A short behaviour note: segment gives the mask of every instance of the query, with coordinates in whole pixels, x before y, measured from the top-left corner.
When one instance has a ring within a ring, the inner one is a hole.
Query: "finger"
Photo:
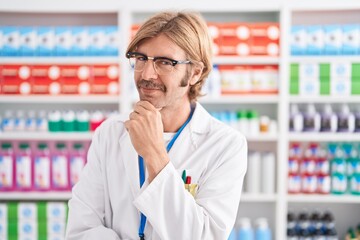
[[[149,102],[147,101],[140,101],[136,103],[135,106],[140,106],[147,110],[151,110],[152,111],[157,109]]]
[[[131,112],[129,115],[129,119],[131,120],[134,120],[139,119],[140,115],[140,114],[134,111],[135,112]]]

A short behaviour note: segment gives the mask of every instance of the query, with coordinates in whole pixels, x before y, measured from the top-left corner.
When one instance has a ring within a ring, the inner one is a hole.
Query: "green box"
[[[328,81],[320,81],[320,95],[330,95],[330,82]]]
[[[292,63],[290,66],[290,78],[293,79],[293,78],[295,79],[299,79],[299,64],[295,63]]]
[[[352,79],[360,78],[360,63],[354,63],[352,64],[351,73]]]
[[[299,85],[299,81],[290,81],[289,91],[291,95],[297,95],[299,94],[299,90],[300,86]]]
[[[352,81],[351,86],[351,94],[354,95],[360,95],[360,81]]]
[[[330,64],[328,63],[321,63],[320,65],[319,63],[320,78],[325,77],[330,77]]]

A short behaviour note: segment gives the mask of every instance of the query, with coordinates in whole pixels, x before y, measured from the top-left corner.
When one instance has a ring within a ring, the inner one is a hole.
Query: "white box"
[[[7,206],[6,204],[2,204],[1,202],[0,207],[0,222],[4,222],[5,220],[5,223],[8,219],[7,210]]]
[[[67,213],[67,210],[66,203],[60,202],[48,202],[46,205],[47,219],[50,220],[63,220],[65,221]]]
[[[73,42],[71,50],[70,55],[75,56],[81,56],[86,55],[87,51],[88,53],[89,43],[89,33],[87,27],[72,27],[72,34]]]
[[[63,236],[65,235],[65,219],[64,221],[56,220],[48,220],[47,223],[47,235],[50,236],[58,235]]]
[[[298,93],[302,96],[319,96],[320,94],[320,83],[318,79],[312,78],[314,79],[302,79],[300,82],[300,93]]]
[[[36,55],[41,56],[48,56],[55,55],[55,32],[54,28],[50,27],[38,27],[37,30],[37,48]]]
[[[341,53],[342,47],[342,30],[340,25],[328,25],[324,27],[325,33],[325,54],[330,55],[336,55]]]
[[[21,220],[32,220],[37,221],[37,207],[36,203],[19,203],[18,206],[18,219]]]
[[[342,54],[358,54],[360,51],[360,25],[352,24],[348,24],[350,25],[343,25],[342,28]]]
[[[7,239],[8,233],[8,229],[7,220],[4,221],[0,220],[0,238],[1,240],[3,239]]]
[[[37,229],[38,230],[37,220],[33,221],[34,220],[19,220],[18,223],[18,233],[19,239],[37,239],[38,235]]]
[[[291,30],[291,34],[290,45],[291,55],[302,55],[306,53],[307,45],[307,34],[306,27],[304,26],[292,26]]]
[[[66,56],[70,55],[71,51],[72,43],[73,45],[72,39],[72,35],[71,28],[69,27],[56,27],[55,30],[55,46],[56,51],[55,52],[57,56]]]
[[[20,39],[20,34],[18,28],[14,27],[3,27],[3,43],[2,56],[17,56],[19,55]]]
[[[318,55],[323,54],[324,50],[325,43],[324,38],[324,31],[322,27],[323,26],[317,25],[319,26],[316,25],[312,26],[308,26],[307,29],[307,45],[306,54],[311,55]]]
[[[25,56],[34,56],[36,52],[37,44],[37,36],[36,29],[33,27],[21,27],[20,30],[20,55]]]
[[[333,96],[350,96],[351,92],[351,82],[349,79],[335,78],[331,78],[330,89],[330,94]]]
[[[95,26],[91,27],[89,27],[89,37],[90,41],[89,46],[89,55],[94,56],[100,55],[104,55],[104,50],[106,42],[106,36],[105,27]]]
[[[348,78],[350,81],[351,77],[351,70],[352,66],[351,62],[343,61],[339,62],[332,62],[330,65],[330,77],[333,78]]]
[[[119,48],[121,44],[120,43],[119,35],[117,26],[107,26],[106,29],[106,44],[104,48],[104,54],[107,56],[117,56],[118,54]]]
[[[318,63],[302,63],[300,64],[299,65],[299,79],[300,81],[308,79],[319,79],[320,77],[320,67]]]

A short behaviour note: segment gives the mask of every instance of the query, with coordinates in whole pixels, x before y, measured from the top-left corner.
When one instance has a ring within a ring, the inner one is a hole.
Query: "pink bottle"
[[[14,189],[15,182],[14,175],[14,171],[15,165],[13,147],[12,149],[12,144],[9,142],[5,142],[1,144],[0,155],[0,191],[10,191]]]
[[[50,190],[51,184],[51,163],[50,152],[47,144],[45,143],[41,143],[37,144],[37,150],[35,154],[34,155],[34,187],[35,190],[43,191]]]
[[[16,176],[16,188],[17,190],[26,191],[32,190],[33,186],[33,180],[32,176],[33,174],[31,149],[29,143],[23,142],[18,145],[18,150],[15,155],[16,155],[15,178]]]
[[[86,151],[83,144],[79,143],[74,143],[73,145],[73,149],[70,158],[70,183],[72,188],[78,181],[80,176],[80,174],[86,162]]]
[[[68,190],[70,189],[69,178],[69,163],[68,152],[65,143],[57,143],[56,145],[56,149],[54,150],[54,154],[52,155],[51,168],[52,188],[55,190]]]

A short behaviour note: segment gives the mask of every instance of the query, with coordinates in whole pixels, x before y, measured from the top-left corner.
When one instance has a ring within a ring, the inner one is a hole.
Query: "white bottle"
[[[5,114],[2,120],[2,128],[4,132],[14,131],[14,121],[13,112],[11,110],[7,110],[6,112],[5,110]]]
[[[350,112],[350,109],[348,105],[347,104],[343,104],[341,107],[341,109],[338,115],[338,131],[341,132],[354,132],[355,128],[355,118],[354,114]]]
[[[326,104],[325,103],[323,112],[321,115],[321,131],[324,132],[335,132],[337,131],[338,119],[337,115],[332,111],[332,108],[330,104]]]
[[[214,98],[220,97],[221,95],[221,74],[217,65],[214,65],[209,77],[209,84],[210,96]]]
[[[248,161],[248,168],[246,176],[247,174],[246,188],[247,192],[252,194],[256,194],[260,193],[261,173],[261,167],[260,169],[261,163],[260,165],[261,160],[261,156],[259,152],[252,152],[249,154]]]
[[[299,110],[298,105],[294,104],[293,103],[290,107],[290,113],[289,126],[289,130],[291,131],[298,132],[302,132],[303,130],[303,124],[304,118],[300,111]]]
[[[16,117],[14,121],[14,130],[17,131],[24,131],[25,129],[25,125],[26,121],[25,120],[24,111],[20,110],[19,109],[16,113]]]
[[[267,194],[274,194],[275,192],[275,154],[271,152],[267,152],[262,154],[261,163],[262,170],[261,171],[262,183],[261,185],[262,189],[262,193]]]
[[[306,111],[304,114],[304,131],[313,132],[319,132],[320,130],[321,121],[320,114],[317,112],[315,107],[314,104],[308,104],[307,107]]]

